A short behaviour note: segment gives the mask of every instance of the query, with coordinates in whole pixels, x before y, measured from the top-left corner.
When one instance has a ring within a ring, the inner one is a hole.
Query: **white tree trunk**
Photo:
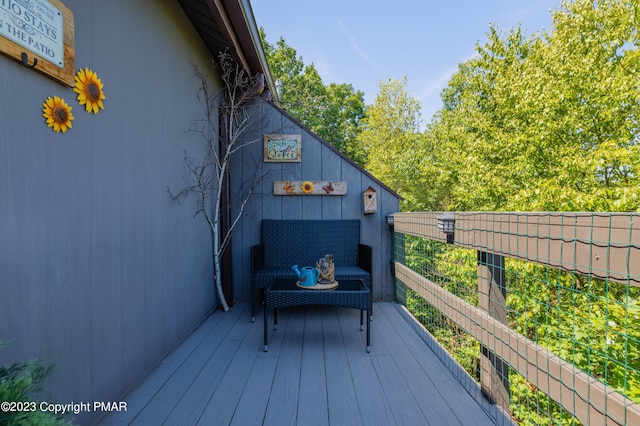
[[[196,73],[201,80],[201,87],[198,97],[205,112],[204,120],[196,121],[193,130],[199,133],[207,145],[207,153],[203,158],[197,159],[190,158],[185,154],[185,162],[192,179],[189,185],[175,195],[168,189],[170,198],[178,203],[181,198],[187,197],[193,192],[197,193],[196,215],[203,213],[210,229],[212,241],[213,278],[220,303],[226,313],[230,308],[223,293],[221,259],[222,255],[230,241],[232,232],[243,213],[244,209],[258,182],[259,169],[257,164],[253,183],[239,206],[238,212],[223,236],[221,232],[220,219],[222,210],[230,207],[222,205],[222,191],[225,186],[226,175],[233,153],[252,143],[260,142],[260,138],[250,141],[242,140],[241,136],[250,123],[251,112],[248,107],[251,101],[262,93],[264,82],[259,79],[248,78],[240,66],[234,63],[232,57],[227,53],[221,53],[219,67],[224,88],[222,109],[228,116],[228,121],[225,125],[226,135],[224,146],[219,143],[217,101],[219,95],[210,92],[206,75],[196,68]],[[209,203],[215,187],[215,196],[213,207]]]

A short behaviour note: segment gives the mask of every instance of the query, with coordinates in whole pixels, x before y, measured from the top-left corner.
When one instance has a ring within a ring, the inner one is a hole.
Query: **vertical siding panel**
[[[0,270],[3,274],[0,283],[0,338],[13,341],[0,352],[0,363],[12,363],[17,360],[32,358],[34,353],[43,359],[51,359],[49,313],[52,298],[56,293],[49,289],[47,259],[53,254],[46,245],[49,239],[47,216],[52,198],[46,193],[50,183],[46,177],[49,169],[49,146],[63,143],[65,139],[47,129],[41,116],[41,104],[47,97],[42,95],[60,86],[46,78],[33,78],[37,74],[26,69],[18,62],[0,54],[0,84],[2,100],[0,104],[0,186],[3,195],[0,204]],[[20,117],[32,117],[28,122]]]
[[[393,258],[393,234],[390,226],[386,224],[386,216],[387,214],[399,211],[398,199],[394,196],[383,190],[380,200],[381,218],[384,222],[382,226],[382,245],[381,249],[383,252],[381,263],[383,267],[383,274],[382,276],[385,281],[385,285],[382,291],[381,299],[387,301],[392,301],[394,298],[394,294],[393,279],[391,271],[391,262]]]
[[[142,115],[134,102],[127,102],[126,95],[138,91],[141,97],[150,97],[149,87],[162,87],[161,72],[148,72],[148,65],[159,59],[156,44],[151,41],[154,35],[139,24],[140,16],[145,12],[139,2],[125,6],[121,17],[122,33],[129,35],[119,43],[127,65],[122,71],[130,70],[129,75],[123,78],[121,88],[123,96],[122,138],[117,142],[121,144],[120,162],[123,184],[121,191],[121,222],[129,224],[130,228],[121,227],[121,252],[128,255],[120,257],[121,281],[123,296],[123,324],[141,324],[141,327],[124,327],[124,340],[137,343],[126,348],[127,368],[142,371],[148,368],[142,354],[142,348],[147,348],[153,353],[162,353],[161,334],[165,328],[154,326],[155,321],[162,325],[162,319],[154,315],[162,292],[153,292],[147,280],[147,276],[154,273],[147,266],[149,261],[155,262],[146,248],[147,229],[151,221],[149,192],[154,189],[146,187],[144,178],[149,174],[149,161],[155,157],[150,141],[155,139],[156,117],[161,117],[161,97],[145,107],[146,113]],[[100,361],[107,363],[100,373],[106,379],[110,371],[105,355],[100,355]],[[148,9],[149,19],[155,23],[153,11]],[[170,286],[163,291],[172,293]],[[144,84],[140,85],[140,78],[145,78]],[[104,322],[100,328],[107,328]]]
[[[322,170],[323,166],[322,159],[322,146],[309,134],[305,132],[302,136],[303,155],[302,172],[300,180],[304,181],[308,180],[313,181],[318,181],[322,175]],[[322,200],[323,196],[305,196],[299,197],[302,203],[302,219],[322,219]]]
[[[381,268],[382,260],[384,252],[382,249],[382,242],[380,236],[381,227],[380,218],[381,213],[379,211],[369,214],[362,214],[361,231],[362,235],[361,238],[364,243],[373,247],[373,253],[374,259],[372,277],[372,295],[375,300],[379,300],[383,283],[383,278]],[[376,190],[376,198],[378,206],[380,202],[378,198],[381,196],[382,188],[376,183],[368,177],[363,177],[360,190],[358,194],[360,198],[359,203],[362,212],[364,208],[363,195],[363,191],[370,186]]]
[[[342,180],[348,181],[348,189],[347,194],[341,197],[342,207],[341,206],[342,215],[341,219],[362,219],[363,214],[362,201],[362,192],[367,186],[363,187],[362,178],[362,173],[345,160],[340,159],[339,163],[341,170]]]
[[[282,210],[281,219],[303,219],[303,214],[302,209],[303,205],[301,196],[279,196],[274,198],[280,198],[282,203]],[[290,181],[301,180],[301,163],[282,163],[282,181]],[[304,145],[303,147],[303,157],[304,155]]]
[[[282,211],[281,218],[286,219],[303,219],[303,206],[302,197],[284,196],[279,196],[282,203]],[[306,147],[303,140],[302,147],[302,162],[298,163],[281,163],[282,171],[282,181],[298,180],[302,180],[302,165],[308,161],[305,157]],[[279,133],[286,134],[297,134],[301,132],[301,128],[286,117],[282,117],[282,128]],[[308,160],[312,162],[312,157]]]
[[[262,218],[271,219],[277,219],[281,218],[284,207],[282,197],[273,197],[273,181],[286,179],[283,170],[283,163],[265,163],[265,166],[269,172],[269,176],[263,181],[263,214]],[[281,133],[283,126],[283,117],[272,108],[265,105],[264,109],[266,112],[263,122],[264,128],[263,134]],[[263,150],[262,145],[259,149]]]
[[[379,300],[380,292],[383,283],[380,268],[380,261],[382,254],[382,250],[380,238],[380,211],[362,215],[362,221],[360,227],[361,231],[361,240],[365,243],[373,247],[373,270],[371,279],[372,285],[372,296],[375,300]],[[381,187],[369,178],[363,178],[358,196],[360,197],[359,203],[361,211],[364,210],[364,202],[362,199],[362,192],[370,186],[376,190],[376,199],[379,207],[380,202],[377,198],[381,196]]]
[[[337,181],[342,180],[342,170],[340,166],[342,160],[339,157],[336,153],[326,146],[322,146],[321,154],[322,170],[322,180],[333,181]],[[322,219],[340,219],[342,215],[342,198],[345,196],[328,196],[326,197],[322,197]],[[348,182],[347,191],[351,191]],[[321,144],[316,141],[317,145],[322,145]]]
[[[264,190],[265,180],[269,181],[269,176],[263,177],[267,171],[262,155],[263,145],[263,116],[265,112],[263,103],[256,101],[249,108],[252,116],[251,120],[253,124],[247,129],[242,141],[243,147],[232,159],[232,172],[231,185],[232,203],[238,207],[232,211],[232,221],[239,214],[238,209],[243,201],[247,199],[243,214],[244,217],[255,218],[262,215],[262,205],[265,197]],[[247,220],[240,220],[232,233],[233,241],[232,245],[247,249],[236,251],[237,255],[232,256],[232,264],[234,287],[234,300],[246,300],[250,298],[248,288],[244,283],[250,283],[250,258],[249,247],[258,243],[250,238],[259,232],[259,222]],[[253,194],[248,197],[248,192],[253,185],[256,185]],[[235,180],[233,176],[240,176]],[[236,194],[241,194],[239,198]]]

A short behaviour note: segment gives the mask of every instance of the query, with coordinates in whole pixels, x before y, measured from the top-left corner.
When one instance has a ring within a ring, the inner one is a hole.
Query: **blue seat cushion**
[[[276,278],[285,278],[295,279],[297,274],[289,267],[266,267],[254,273],[254,282],[255,288],[267,288],[274,282]],[[370,274],[358,266],[342,266],[336,265],[335,270],[335,278],[338,282],[342,279],[362,279],[367,286],[370,286]]]

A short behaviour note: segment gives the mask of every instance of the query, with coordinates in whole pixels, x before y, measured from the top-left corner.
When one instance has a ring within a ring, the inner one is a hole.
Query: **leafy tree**
[[[409,208],[413,207],[415,192],[423,190],[418,183],[417,164],[420,160],[416,154],[421,151],[420,114],[420,103],[408,93],[406,76],[401,80],[390,79],[386,82],[380,82],[380,88],[373,104],[367,110],[366,116],[362,121],[362,130],[358,137],[358,142],[365,157],[365,165],[374,175],[403,195]]]
[[[434,119],[428,133],[437,135],[437,142],[447,156],[434,154],[432,162],[448,172],[442,177],[452,188],[442,207],[461,210],[593,210],[624,211],[640,209],[638,133],[640,109],[638,99],[640,63],[638,26],[639,22],[638,2],[608,0],[596,1],[578,0],[573,2],[565,1],[553,15],[554,30],[526,38],[519,28],[503,34],[490,28],[487,44],[478,47],[478,55],[463,64],[443,93],[444,108]],[[436,170],[427,168],[424,173],[437,177]],[[447,155],[456,151],[457,157]]]
[[[365,114],[364,92],[358,91],[354,91],[353,85],[344,83],[340,84],[334,83],[330,83],[326,88],[326,98],[324,106],[322,110],[322,127],[317,129],[317,133],[339,150],[347,155],[359,164],[363,165],[362,153],[357,143],[357,137],[361,129],[361,122]]]
[[[324,84],[317,70],[313,64],[305,65],[302,57],[298,55],[295,49],[287,45],[281,36],[274,46],[267,42],[265,30],[261,27],[260,34],[273,78],[281,81],[281,94],[280,99],[285,110],[307,127],[339,150],[358,162],[362,162],[362,156],[356,143],[356,137],[359,131],[360,123],[365,113],[364,92],[356,91],[351,84],[343,84],[332,83],[328,85]]]
[[[527,37],[519,27],[504,33],[490,27],[486,43],[477,47],[477,56],[461,64],[442,95],[444,107],[431,121],[419,147],[414,147],[413,154],[423,159],[416,164],[424,191],[415,193],[413,205],[430,210],[603,211],[636,211],[640,209],[640,31],[640,4],[635,0],[565,0],[553,14],[553,29]],[[538,265],[507,259],[509,326],[634,400],[640,402],[640,360],[638,349],[640,331],[631,325],[639,316],[640,289],[627,285],[611,283]],[[515,374],[510,376],[511,399],[524,405],[512,413],[523,424],[549,424],[548,415],[563,424],[575,423],[561,408]],[[464,264],[470,274],[476,266],[474,253],[469,254],[468,262],[456,262],[453,269],[446,266],[451,260],[437,250],[430,260],[433,276],[445,275],[471,288],[476,285],[473,277],[464,279]]]

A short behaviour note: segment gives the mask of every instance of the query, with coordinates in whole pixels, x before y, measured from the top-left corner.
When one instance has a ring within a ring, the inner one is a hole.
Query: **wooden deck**
[[[105,419],[104,424],[173,425],[377,425],[490,425],[495,423],[421,339],[402,313],[400,307],[393,303],[375,303],[371,333],[371,354],[365,351],[365,331],[360,331],[358,310],[332,307],[289,308],[279,311],[279,330],[270,332],[269,351],[263,353],[263,325],[261,313],[255,323],[250,322],[249,303],[238,304],[226,314],[218,311],[211,316],[132,393],[125,398],[128,410]]]

